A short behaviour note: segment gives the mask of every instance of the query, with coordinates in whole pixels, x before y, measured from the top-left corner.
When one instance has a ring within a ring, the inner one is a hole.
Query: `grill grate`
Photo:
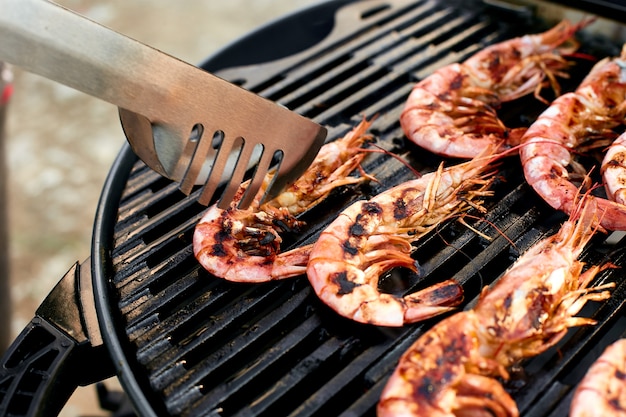
[[[205,208],[194,202],[200,191],[187,198],[174,185],[137,162],[131,172],[120,202],[112,255],[112,287],[126,331],[128,354],[138,375],[145,375],[145,391],[151,391],[155,409],[177,416],[270,416],[373,415],[378,397],[399,356],[437,319],[399,329],[386,329],[362,325],[337,317],[316,298],[305,277],[258,285],[229,283],[209,276],[194,260],[191,247],[193,229]],[[398,122],[399,113],[414,83],[440,66],[461,60],[493,42],[538,30],[542,23],[526,19],[504,20],[472,5],[461,7],[446,1],[362,2],[340,10],[332,33],[317,45],[301,53],[262,65],[224,70],[218,73],[329,127],[329,138],[340,137],[364,116],[379,115],[372,127],[380,146],[405,158],[420,171],[432,171],[442,160],[406,142]],[[421,277],[407,276],[409,290],[452,276],[463,284],[469,305],[483,286],[497,278],[515,259],[519,252],[556,230],[565,216],[550,209],[525,185],[519,164],[509,163],[495,187],[496,197],[488,201],[487,222],[476,223],[476,228],[495,238],[490,242],[452,221],[417,243],[415,257],[421,265]],[[590,303],[583,313],[601,321],[595,328],[577,329],[557,348],[527,362],[508,385],[524,416],[565,416],[571,388],[581,376],[578,364],[589,357],[592,348],[623,333],[626,284],[621,283],[607,303]],[[413,177],[399,161],[381,154],[370,156],[364,168],[381,182],[335,192],[329,200],[303,216],[309,226],[302,236],[287,237],[289,247],[312,241],[339,211],[358,198],[365,198]],[[506,122],[523,124],[543,110],[540,104],[530,97],[503,109]],[[590,262],[601,262],[612,248],[600,235],[582,256]],[[580,62],[566,88],[574,86],[589,68],[590,63]],[[601,274],[599,281],[614,279],[622,274],[613,270]],[[601,55],[616,54],[616,46],[603,43]],[[624,265],[625,251],[610,255],[615,264]]]

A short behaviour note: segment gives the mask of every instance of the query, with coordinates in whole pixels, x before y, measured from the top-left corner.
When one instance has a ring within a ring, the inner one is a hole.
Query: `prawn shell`
[[[409,322],[419,321],[448,311],[463,300],[462,288],[454,281],[448,280],[404,297],[381,293],[378,289],[378,280],[380,273],[395,266],[414,268],[414,260],[410,258],[411,246],[407,240],[391,236],[400,223],[421,208],[421,204],[408,204],[404,199],[407,194],[422,193],[424,179],[418,179],[390,189],[368,201],[357,201],[346,209],[321,233],[310,254],[307,269],[307,275],[313,288],[320,299],[341,315],[362,323],[397,327]],[[389,205],[388,201],[394,201],[395,205]]]
[[[526,180],[532,187],[543,199],[547,203],[552,207],[570,214],[576,206],[576,199],[580,194],[580,190],[564,176],[558,174],[563,172],[563,167],[548,158],[544,161],[544,166],[551,166],[552,169],[545,171],[540,165],[542,162],[539,158],[535,158],[530,162],[526,162],[524,169],[525,174],[531,178]],[[603,198],[592,196],[588,196],[589,199],[595,200],[602,227],[608,230],[626,230],[626,205]]]
[[[312,285],[319,298],[341,315],[362,323],[369,323],[374,322],[379,325],[400,326],[404,325],[404,309],[394,296],[379,293],[376,288],[363,282],[365,273],[358,268],[349,265],[347,266],[339,261],[328,261],[326,262],[314,262],[307,270]],[[328,277],[325,281],[318,279],[318,275]],[[379,318],[384,316],[384,322]]]
[[[455,387],[464,376],[466,363],[470,361],[472,352],[477,352],[478,340],[472,331],[475,315],[471,312],[460,312],[449,317],[436,324],[413,343],[401,357],[397,366],[383,389],[377,409],[379,417],[432,415],[433,416],[451,416],[456,396]]]

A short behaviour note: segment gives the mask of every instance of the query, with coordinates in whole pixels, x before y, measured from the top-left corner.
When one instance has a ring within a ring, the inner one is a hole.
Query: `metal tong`
[[[326,136],[325,128],[285,108],[198,68],[116,32],[60,6],[44,0],[0,0],[0,59],[118,106],[122,127],[132,149],[148,166],[160,174],[179,183],[182,192],[189,195],[196,185],[204,185],[197,201],[208,206],[216,191],[224,184],[224,189],[218,205],[223,208],[229,205],[246,176],[250,176],[250,183],[238,206],[246,209],[258,193],[268,172],[275,169],[272,181],[265,195],[266,199],[275,195],[301,175],[314,159]]]

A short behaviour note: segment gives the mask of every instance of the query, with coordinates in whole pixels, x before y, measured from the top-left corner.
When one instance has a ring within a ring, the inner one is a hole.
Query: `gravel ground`
[[[12,306],[11,332],[14,338],[30,320],[43,299],[74,262],[83,260],[89,256],[93,219],[101,188],[112,163],[125,139],[119,124],[115,107],[58,84],[13,68],[15,92],[10,103],[7,120],[8,198],[10,267]],[[320,0],[201,0],[178,2],[167,0],[57,0],[63,5],[127,35],[188,62],[197,63],[243,34],[282,15],[318,2]],[[93,387],[79,388],[62,413],[62,417],[107,415],[96,406]],[[115,387],[116,380],[106,381]]]

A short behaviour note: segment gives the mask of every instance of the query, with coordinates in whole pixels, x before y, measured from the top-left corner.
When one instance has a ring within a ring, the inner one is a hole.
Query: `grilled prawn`
[[[482,351],[506,367],[524,358],[537,355],[560,341],[570,327],[595,324],[594,320],[582,317],[575,317],[587,301],[602,301],[610,296],[608,289],[613,287],[615,283],[589,288],[590,283],[598,273],[611,265],[592,266],[583,271],[585,263],[577,259],[589,241],[598,230],[602,230],[599,224],[601,213],[594,198],[586,193],[580,200],[568,221],[564,222],[556,234],[540,241],[525,252],[498,281],[491,289],[485,289],[474,309],[481,318],[482,333],[496,335],[491,344],[482,344]]]
[[[436,324],[416,340],[414,344],[404,353],[384,389],[377,407],[377,417],[454,417],[462,415],[493,416],[518,416],[516,404],[495,377],[508,378],[508,373],[504,367],[491,358],[483,356],[480,347],[485,335],[480,334],[480,317],[472,310],[458,312]]]
[[[595,200],[585,198],[574,214],[562,226],[558,233],[537,243],[519,258],[492,288],[485,288],[473,309],[457,313],[443,320],[424,333],[403,355],[384,389],[377,409],[379,417],[404,416],[452,417],[469,415],[514,417],[519,415],[516,404],[496,378],[508,379],[508,367],[523,359],[543,352],[561,339],[569,327],[592,324],[594,320],[575,316],[589,300],[603,300],[609,297],[608,289],[612,284],[591,288],[587,287],[602,267],[594,266],[583,272],[583,263],[577,260],[583,248],[598,228]]]
[[[626,417],[626,339],[620,339],[607,347],[602,354],[590,368],[576,389],[570,407],[570,417]]]
[[[415,260],[411,257],[412,243],[444,221],[473,207],[480,207],[482,198],[491,194],[489,187],[493,181],[494,144],[485,154],[465,163],[446,168],[441,165],[438,170],[392,188],[366,201],[357,201],[346,209],[323,231],[311,250],[306,273],[319,298],[339,314],[360,322],[388,326],[397,326],[431,317],[450,310],[462,301],[462,288],[453,280],[449,279],[433,286],[402,297],[380,292],[377,285],[379,278],[384,272],[396,267],[403,267],[416,271]]]
[[[195,228],[193,239],[193,248],[196,258],[205,269],[218,277],[233,281],[246,282],[262,282],[304,274],[311,245],[306,245],[286,252],[280,253],[281,233],[298,231],[304,224],[295,217],[321,202],[333,189],[345,185],[358,183],[372,178],[364,173],[359,177],[347,176],[359,166],[366,154],[361,146],[373,138],[366,133],[372,122],[364,120],[342,138],[324,145],[311,165],[299,179],[271,201],[259,204],[270,178],[266,177],[266,182],[249,208],[242,210],[235,208],[246,190],[246,183],[242,186],[228,209],[222,210],[215,205],[209,208]]]
[[[547,80],[558,96],[559,86],[556,80],[557,76],[565,77],[568,64],[563,55],[574,52],[577,46],[574,42],[568,42],[577,31],[592,21],[586,20],[574,25],[566,19],[547,32],[511,39],[485,48],[462,63],[456,63],[443,67],[416,84],[408,98],[400,118],[402,127],[407,137],[418,145],[435,153],[446,156],[468,158],[474,157],[491,144],[505,140],[504,147],[517,145],[526,128],[507,128],[499,118],[496,111],[502,103],[513,100],[534,92],[536,97],[541,99],[539,93]]]
[[[574,92],[564,94],[556,99],[537,119],[529,128],[522,139],[522,144],[519,151],[526,180],[547,203],[554,208],[568,213],[575,209],[578,186],[571,181],[586,177],[585,169],[572,158],[572,154],[583,149],[607,147],[616,137],[613,129],[626,123],[626,44],[620,57],[599,61]],[[603,213],[601,225],[610,230],[626,230],[626,204],[596,197],[598,206]],[[605,175],[613,171],[605,169]]]

